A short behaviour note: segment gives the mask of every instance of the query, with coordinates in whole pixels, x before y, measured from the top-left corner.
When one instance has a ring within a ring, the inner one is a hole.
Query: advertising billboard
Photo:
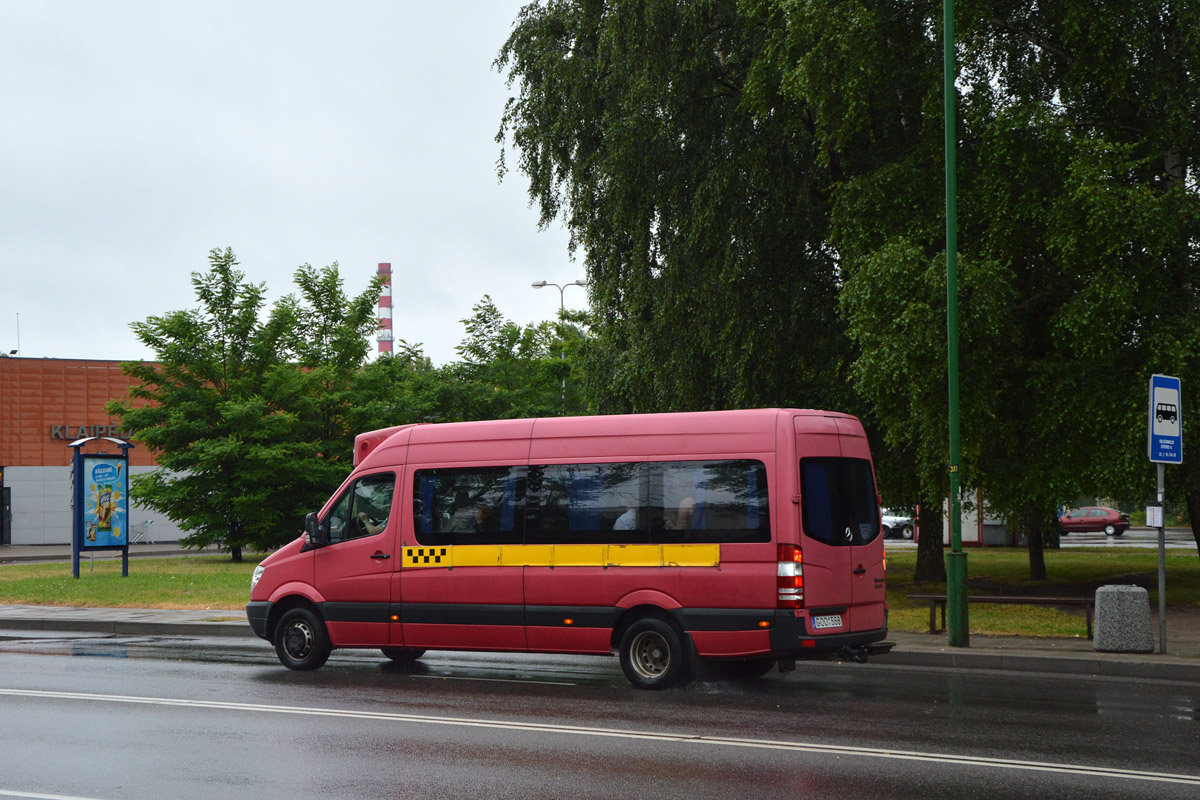
[[[120,547],[128,544],[128,488],[127,459],[122,456],[98,455],[83,455],[83,538],[81,545],[83,549]]]

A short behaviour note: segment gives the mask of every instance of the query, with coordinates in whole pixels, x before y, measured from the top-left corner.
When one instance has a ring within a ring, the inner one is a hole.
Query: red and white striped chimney
[[[379,353],[391,353],[393,349],[393,324],[391,278],[391,263],[378,263],[378,273],[383,276],[384,281],[381,294],[378,303],[378,316],[379,328],[377,336],[378,348]]]

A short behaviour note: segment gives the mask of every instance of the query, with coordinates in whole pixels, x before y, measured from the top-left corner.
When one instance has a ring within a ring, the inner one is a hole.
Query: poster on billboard
[[[83,539],[81,544],[84,549],[122,547],[128,544],[128,521],[127,460],[124,456],[101,455],[83,455]]]

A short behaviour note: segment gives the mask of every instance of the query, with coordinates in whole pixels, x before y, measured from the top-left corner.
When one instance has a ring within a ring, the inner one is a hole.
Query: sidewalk
[[[1040,672],[1139,679],[1162,679],[1200,683],[1200,609],[1171,607],[1167,614],[1168,654],[1097,653],[1087,638],[1050,638],[971,635],[968,648],[951,648],[945,635],[895,631],[888,636],[895,646],[889,654],[874,657],[871,663],[918,667]],[[255,638],[242,608],[228,609],[183,610],[131,608],[95,608],[0,605],[0,639],[13,638],[17,631],[83,632],[137,636],[189,636]],[[70,560],[70,546],[20,546],[0,548],[0,562]],[[135,545],[130,548],[130,557],[196,554],[173,543],[160,545]],[[1158,631],[1157,609],[1151,609],[1151,621],[1156,643]],[[95,553],[96,557],[121,557],[118,552]]]
[[[879,662],[911,666],[1058,673],[1139,679],[1161,679],[1200,683],[1200,641],[1175,623],[1178,609],[1167,609],[1167,655],[1157,654],[1158,625],[1156,612],[1151,613],[1156,649],[1154,653],[1103,653],[1093,650],[1093,642],[1085,638],[1056,638],[970,635],[968,648],[950,648],[945,634],[931,635],[926,633],[892,632],[888,638],[897,644],[889,655],[879,657]]]
[[[249,626],[244,609],[215,609],[193,610],[130,608],[93,608],[19,605],[0,605],[0,639],[10,638],[13,631],[49,631],[148,636],[255,637]]]

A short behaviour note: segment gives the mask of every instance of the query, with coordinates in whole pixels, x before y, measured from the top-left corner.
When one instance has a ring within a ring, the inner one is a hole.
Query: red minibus
[[[707,412],[529,419],[401,426],[361,434],[355,439],[354,470],[320,512],[307,516],[304,535],[268,557],[255,569],[246,613],[255,634],[273,643],[282,664],[297,671],[319,668],[334,648],[377,648],[394,661],[409,662],[430,649],[619,655],[624,674],[638,687],[661,688],[674,684],[705,660],[725,662],[727,675],[759,676],[776,666],[790,670],[798,657],[865,656],[886,651],[885,554],[871,456],[861,423],[850,415],[812,410],[761,409]]]

